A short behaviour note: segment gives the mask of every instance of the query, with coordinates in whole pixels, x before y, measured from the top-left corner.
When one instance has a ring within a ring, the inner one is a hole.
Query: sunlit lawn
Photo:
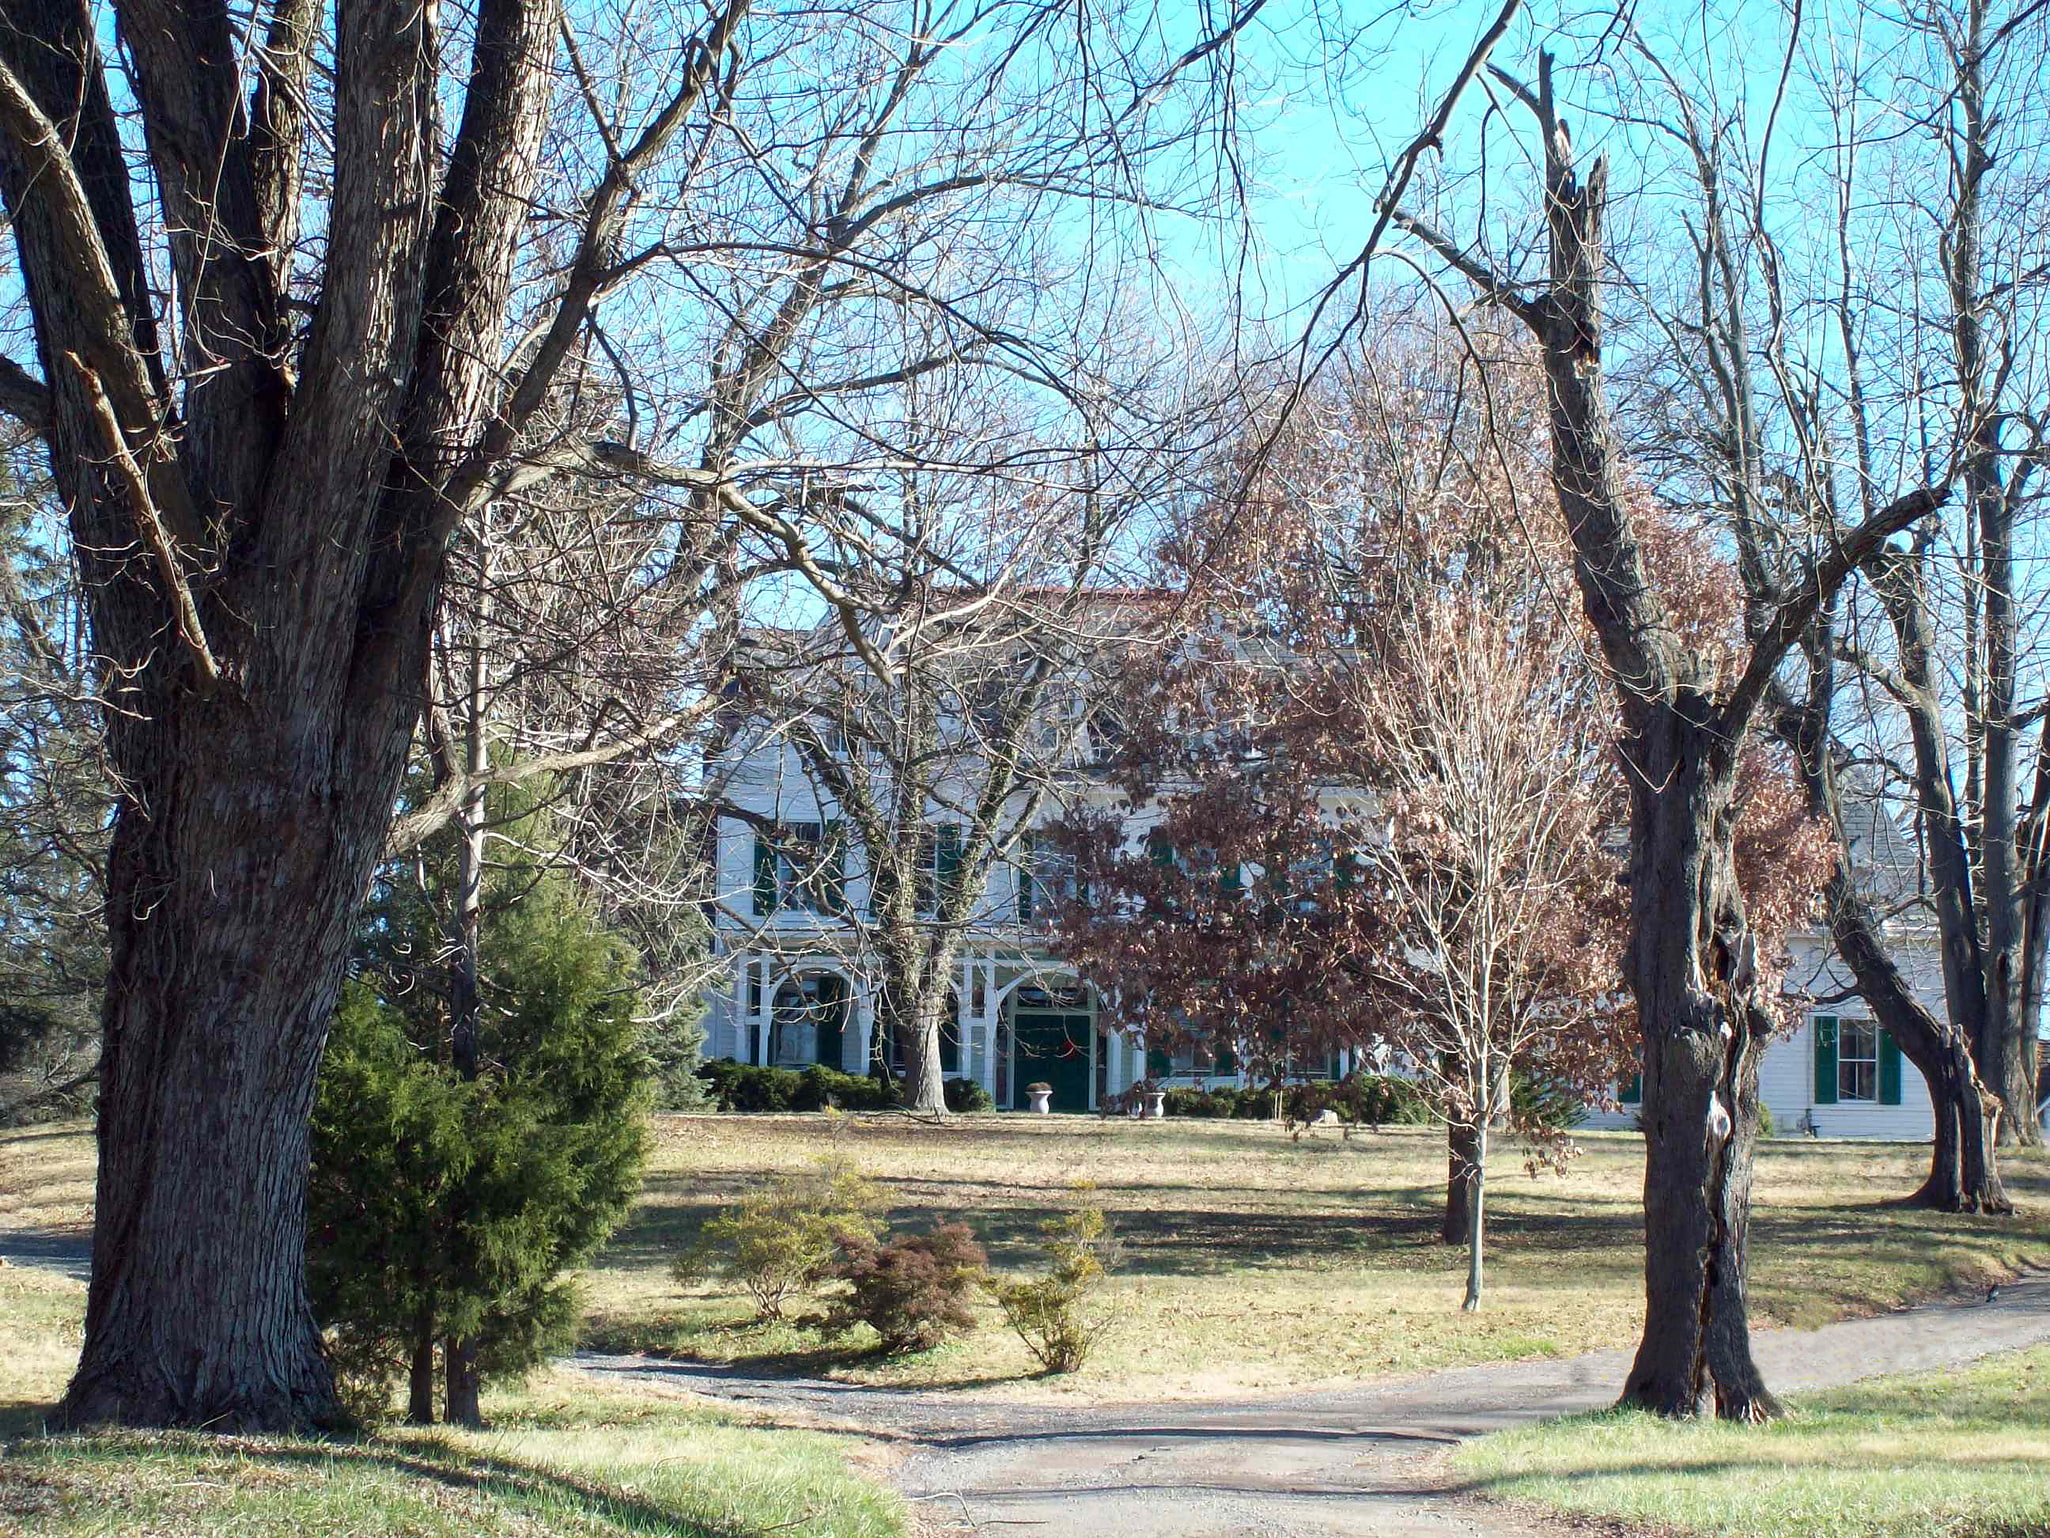
[[[1668,1530],[1749,1538],[1815,1533],[1837,1538],[2044,1538],[2050,1526],[2050,1347],[2040,1347],[1939,1374],[1883,1380],[1802,1398],[1788,1419],[1763,1428],[1674,1423],[1641,1414],[1615,1412],[1570,1418],[1490,1436],[1455,1453],[1452,1470],[1465,1487],[1488,1496],[1531,1502],[1589,1516],[1653,1522]]]
[[[1477,1317],[1458,1312],[1464,1259],[1435,1238],[1445,1165],[1442,1135],[1417,1127],[1293,1138],[1272,1124],[1012,1116],[957,1118],[937,1127],[903,1117],[658,1117],[644,1202],[585,1279],[590,1311],[586,1343],[604,1349],[651,1349],[876,1383],[955,1385],[982,1396],[1124,1398],[1246,1393],[1634,1343],[1641,1320],[1641,1140],[1633,1134],[1586,1134],[1568,1175],[1529,1174],[1512,1148],[1494,1164],[1488,1301]],[[969,1339],[899,1363],[878,1361],[801,1325],[752,1326],[738,1289],[724,1283],[679,1290],[668,1265],[714,1211],[752,1182],[812,1161],[833,1142],[885,1184],[899,1225],[960,1215],[979,1230],[1000,1268],[1029,1265],[1038,1219],[1073,1199],[1078,1179],[1117,1218],[1126,1258],[1113,1292],[1122,1322],[1079,1375],[1047,1380],[993,1316]],[[2024,1215],[2007,1221],[1925,1213],[1897,1205],[1921,1178],[1926,1146],[1782,1139],[1760,1147],[1751,1293],[1758,1323],[1810,1326],[2050,1261],[2050,1157],[2009,1156],[2005,1173]],[[83,1230],[90,1214],[91,1140],[83,1128],[0,1135],[0,1227]]]
[[[661,1117],[645,1202],[588,1278],[593,1345],[662,1349],[875,1382],[953,1384],[1010,1397],[1073,1394],[1104,1398],[1249,1392],[1634,1343],[1641,1320],[1641,1140],[1633,1134],[1588,1134],[1568,1175],[1529,1175],[1513,1150],[1494,1169],[1488,1301],[1477,1317],[1458,1312],[1464,1260],[1435,1238],[1446,1161],[1441,1133],[1409,1128],[1295,1138],[1268,1124],[1007,1117],[960,1118],[936,1127],[901,1118],[735,1117]],[[667,1264],[710,1214],[750,1182],[814,1159],[830,1138],[887,1185],[898,1224],[959,1215],[978,1228],[999,1267],[1029,1264],[1037,1219],[1069,1200],[1077,1179],[1115,1216],[1126,1246],[1116,1297],[1124,1323],[1074,1379],[1034,1379],[1027,1353],[992,1320],[967,1341],[897,1364],[863,1359],[798,1326],[749,1326],[739,1293],[719,1285],[679,1292]],[[1925,1146],[1788,1140],[1764,1144],[1759,1160],[1752,1296],[1759,1323],[1810,1326],[2050,1261],[2050,1161],[2040,1154],[2009,1159],[2006,1172],[2024,1216],[2006,1222],[1923,1213],[1894,1204],[1921,1179]]]
[[[864,1443],[810,1431],[757,1429],[652,1390],[628,1394],[564,1369],[541,1375],[522,1389],[487,1396],[488,1433],[392,1429],[359,1438],[332,1440],[140,1434],[45,1435],[44,1421],[76,1357],[84,1288],[66,1278],[21,1266],[0,1271],[0,1534],[33,1533],[54,1538],[330,1534],[367,1538],[603,1538],[636,1532],[733,1538],[773,1531],[823,1538],[888,1538],[904,1530],[902,1502],[848,1467],[848,1456],[868,1456]]]

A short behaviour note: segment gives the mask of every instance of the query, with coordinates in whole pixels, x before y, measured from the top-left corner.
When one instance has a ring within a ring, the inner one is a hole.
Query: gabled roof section
[[[1888,913],[1915,903],[1920,893],[1920,861],[1914,844],[1903,830],[1886,795],[1883,780],[1870,765],[1857,765],[1846,770],[1840,777],[1838,786],[1850,867],[1859,892],[1875,906]]]

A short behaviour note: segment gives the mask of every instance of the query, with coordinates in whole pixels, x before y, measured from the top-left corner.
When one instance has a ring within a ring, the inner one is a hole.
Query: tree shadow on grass
[[[227,1445],[194,1433],[187,1446],[153,1435],[147,1445],[152,1458],[183,1451],[200,1458],[230,1453],[241,1462],[288,1470],[307,1469],[325,1478],[337,1464],[390,1474],[497,1499],[532,1512],[552,1511],[630,1532],[710,1538],[749,1538],[760,1530],[752,1525],[708,1522],[623,1489],[507,1459],[421,1443],[338,1440],[274,1442],[238,1439]],[[125,1456],[124,1436],[84,1433],[16,1444],[12,1451],[23,1466],[33,1466],[40,1454],[60,1458],[68,1468],[85,1461],[119,1464]]]

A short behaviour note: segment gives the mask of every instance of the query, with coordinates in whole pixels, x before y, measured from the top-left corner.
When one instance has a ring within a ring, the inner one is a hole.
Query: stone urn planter
[[[1165,1090],[1152,1089],[1142,1092],[1143,1106],[1142,1119],[1165,1119]]]
[[[1035,1083],[1026,1085],[1029,1111],[1034,1114],[1050,1114],[1051,1084]]]

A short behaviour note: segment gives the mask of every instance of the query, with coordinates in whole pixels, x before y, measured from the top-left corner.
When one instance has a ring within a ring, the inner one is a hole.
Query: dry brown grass
[[[49,1125],[0,1133],[0,1230],[32,1230],[51,1235],[86,1235],[91,1231],[96,1153],[90,1123],[76,1122]]]
[[[1564,1176],[1528,1174],[1512,1150],[1498,1160],[1491,1185],[1490,1291],[1479,1316],[1459,1313],[1464,1258],[1435,1240],[1445,1163],[1442,1134],[1416,1127],[1292,1138],[1269,1124],[1004,1117],[956,1118],[937,1128],[899,1118],[735,1117],[659,1117],[644,1204],[588,1277],[594,1344],[653,1347],[883,1383],[948,1385],[1004,1397],[1063,1395],[1108,1398],[1248,1393],[1633,1343],[1641,1320],[1641,1139],[1632,1134],[1583,1135],[1584,1154]],[[892,1193],[893,1222],[919,1224],[958,1214],[979,1229],[999,1268],[1027,1265],[1036,1220],[1070,1200],[1077,1179],[1115,1216],[1127,1250],[1117,1289],[1123,1322],[1083,1372],[1063,1380],[1035,1379],[1025,1351],[990,1322],[970,1340],[899,1364],[850,1358],[801,1328],[747,1326],[738,1293],[718,1286],[679,1293],[665,1267],[715,1208],[760,1176],[801,1167],[831,1139],[837,1140]],[[1754,1223],[1752,1295],[1759,1324],[1810,1326],[2050,1262],[2050,1160],[2040,1154],[2010,1158],[2007,1176],[2025,1215],[2009,1222],[1923,1213],[1896,1204],[1918,1180],[1928,1152],[1918,1145],[1787,1141],[1762,1147]]]
[[[1491,1187],[1490,1287],[1479,1316],[1458,1312],[1464,1260],[1435,1239],[1445,1160],[1441,1134],[1416,1127],[1292,1139],[1271,1124],[983,1116],[929,1126],[903,1117],[658,1117],[644,1202],[586,1278],[592,1345],[654,1348],[880,1383],[950,1385],[987,1396],[1121,1398],[1253,1393],[1633,1343],[1641,1320],[1641,1140],[1632,1134],[1588,1134],[1567,1176],[1529,1175],[1512,1149],[1498,1158]],[[966,1341],[895,1364],[860,1358],[797,1326],[752,1327],[736,1288],[677,1289],[667,1265],[716,1209],[758,1178],[799,1168],[836,1140],[887,1187],[899,1225],[961,1215],[979,1230],[1000,1269],[1027,1266],[1038,1219],[1070,1202],[1074,1181],[1089,1180],[1125,1239],[1125,1263],[1115,1287],[1122,1322],[1081,1374],[1047,1380],[993,1318]],[[1759,1324],[1810,1326],[2050,1262],[2050,1156],[2010,1156],[2005,1170],[2024,1215],[2009,1222],[1926,1213],[1897,1205],[1918,1180],[1928,1151],[1917,1145],[1780,1140],[1760,1148],[1751,1291]],[[89,1218],[92,1140],[82,1128],[0,1135],[0,1228],[79,1229]]]

